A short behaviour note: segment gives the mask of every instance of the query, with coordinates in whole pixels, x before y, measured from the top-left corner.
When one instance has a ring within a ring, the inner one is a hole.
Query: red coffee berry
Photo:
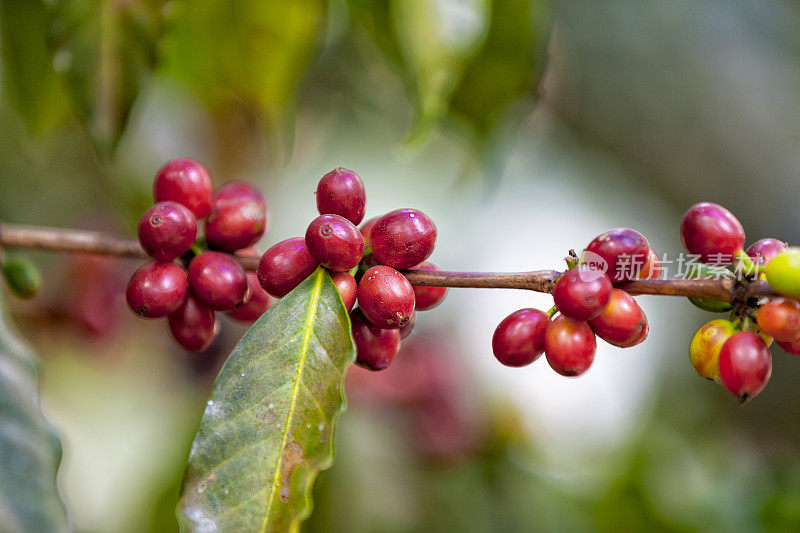
[[[756,334],[750,331],[742,331],[730,337],[722,347],[719,357],[719,368],[720,380],[727,390],[739,398],[741,402],[758,395],[767,383],[771,375],[772,365],[770,353],[763,340]]]
[[[550,366],[559,374],[570,377],[579,376],[588,370],[594,359],[596,348],[596,341],[594,333],[586,322],[574,320],[562,315],[557,317],[548,325],[545,335],[545,355]]]
[[[643,266],[635,278],[640,279],[659,279],[663,268],[660,260],[657,254],[651,249],[649,249],[648,257]]]
[[[318,217],[311,222],[307,229],[305,238],[306,246],[314,259],[327,268],[336,271],[347,271],[358,265],[363,256],[364,246],[363,238],[357,227],[353,223],[341,216],[333,214],[326,214]]]
[[[519,367],[527,365],[538,359],[544,350],[545,335],[550,319],[546,313],[536,309],[529,308],[515,311],[500,322],[493,335],[492,342],[493,353],[497,360],[504,365],[514,367]]]
[[[400,332],[396,329],[381,329],[372,324],[363,314],[360,309],[356,308],[350,313],[351,329],[357,352],[356,364],[366,369],[374,371],[383,370],[391,364],[399,351],[400,345]]]
[[[411,316],[410,320],[406,324],[400,328],[400,339],[404,339],[410,335],[413,330],[416,320],[416,310]]]
[[[412,286],[405,277],[396,270],[388,266],[380,265],[371,268],[366,272],[359,283],[357,294],[359,306],[366,317],[376,326],[387,329],[397,329],[405,325],[410,319],[415,309],[414,292]]]
[[[616,228],[603,233],[592,240],[586,248],[585,261],[596,270],[604,270],[613,282],[620,282],[637,277],[645,265],[650,255],[650,247],[648,241],[640,232],[627,228]],[[600,264],[593,264],[598,259]]]
[[[420,311],[432,309],[439,305],[444,299],[447,293],[447,287],[441,287],[413,286],[415,297],[415,309]],[[425,261],[413,267],[413,269],[432,271],[438,271],[442,270],[432,263]]]
[[[212,206],[206,221],[205,230],[208,243],[215,248],[228,252],[233,252],[250,246],[259,240],[266,230],[266,215],[263,207],[254,201],[247,199],[239,199],[217,202],[212,202]]]
[[[380,263],[398,269],[405,269],[420,263],[429,257],[433,251],[435,245],[437,232],[434,224],[428,216],[416,209],[399,209],[380,217],[373,227],[371,233],[372,253]]]
[[[624,348],[633,346],[644,340],[649,329],[647,318],[642,310],[632,296],[623,290],[616,288],[612,290],[610,301],[604,310],[596,317],[588,321],[595,334],[610,344]]]
[[[373,227],[380,217],[373,217],[365,222],[361,225],[360,230],[364,239],[365,245],[365,249],[371,249],[371,234]]]
[[[776,298],[766,303],[759,309],[757,317],[757,322],[761,330],[768,335],[773,337],[776,341],[785,342],[791,342],[800,339],[800,303],[796,300],[784,298]]]
[[[104,340],[113,337],[120,325],[125,291],[127,281],[124,265],[120,262],[107,256],[83,254],[70,254],[66,264],[66,283],[63,289],[63,301],[68,303],[66,313],[79,326],[79,330],[97,340]]]
[[[242,267],[230,256],[221,252],[207,251],[193,258],[189,266],[188,273],[189,284],[197,297],[215,310],[224,311],[232,310],[244,304],[248,296],[248,283],[246,274]]]
[[[263,194],[255,187],[247,182],[239,181],[232,181],[222,185],[213,192],[211,201],[212,205],[221,205],[229,202],[248,201],[252,202],[259,206],[265,213],[267,209],[267,205]]]
[[[359,176],[353,171],[339,167],[321,177],[317,187],[316,196],[318,210],[321,215],[328,214],[334,214],[344,217],[354,224],[359,224],[363,219],[366,201],[364,184]]]
[[[169,328],[175,340],[187,351],[196,352],[206,350],[214,339],[216,332],[216,320],[214,311],[190,292],[182,305],[168,317]]]
[[[792,355],[800,355],[800,339],[790,342],[776,341],[776,342],[783,350]]]
[[[701,261],[712,265],[721,265],[731,263],[737,254],[743,250],[745,235],[742,225],[731,212],[716,203],[704,202],[692,206],[682,218],[680,228],[683,244],[690,253],[699,255]]]
[[[166,316],[174,311],[183,303],[188,290],[187,273],[177,264],[169,263],[148,262],[139,267],[131,277],[126,290],[126,299],[129,306],[136,314],[148,318],[156,318]]]
[[[296,237],[284,240],[270,247],[261,257],[257,271],[258,278],[263,288],[273,297],[280,298],[289,293],[316,270],[319,264],[309,253],[303,238]]]
[[[553,292],[554,302],[560,313],[576,320],[589,320],[599,315],[609,302],[612,290],[612,284],[608,276],[603,272],[584,265],[578,265],[565,273],[557,280]]]
[[[154,197],[156,202],[173,201],[185,206],[190,209],[197,219],[205,217],[209,213],[212,191],[211,179],[207,171],[200,163],[188,158],[181,158],[169,161],[157,172],[154,182]]]
[[[227,313],[229,317],[242,322],[251,323],[259,318],[274,304],[274,300],[261,286],[255,272],[246,272],[249,290],[249,297],[245,304]]]
[[[186,207],[173,201],[164,201],[156,204],[146,211],[140,219],[137,231],[140,244],[149,255],[158,261],[165,262],[170,262],[188,251],[196,239],[197,231],[197,224],[194,214]]]
[[[337,289],[348,312],[352,310],[357,297],[357,282],[353,276],[346,272],[331,272],[331,277]]]
[[[747,255],[753,259],[758,264],[765,267],[774,257],[788,248],[788,244],[777,239],[771,238],[765,238],[757,241],[750,246],[746,251]]]

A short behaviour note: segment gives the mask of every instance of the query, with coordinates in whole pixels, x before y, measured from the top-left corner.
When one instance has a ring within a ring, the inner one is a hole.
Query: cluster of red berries
[[[188,351],[202,351],[210,345],[218,331],[215,311],[223,311],[236,320],[252,322],[274,303],[259,284],[254,273],[247,273],[231,254],[235,252],[242,254],[253,253],[249,248],[262,236],[266,228],[266,203],[262,193],[245,182],[229,182],[212,191],[211,179],[205,168],[196,161],[186,158],[169,161],[157,172],[153,186],[155,204],[143,214],[138,225],[138,236],[141,247],[154,259],[135,270],[126,289],[126,302],[135,314],[146,318],[167,317],[171,333],[177,342]],[[205,218],[205,238],[198,240],[198,222]]]
[[[704,300],[692,300],[696,305],[710,312],[730,312],[728,319],[717,319],[704,324],[693,337],[689,350],[691,363],[700,376],[719,382],[743,402],[759,394],[771,378],[772,362],[769,347],[774,339],[787,353],[800,356],[800,249],[788,247],[787,243],[773,238],[760,239],[744,251],[745,235],[743,227],[733,214],[723,207],[713,203],[701,203],[691,207],[681,221],[681,238],[688,251],[699,256],[707,266],[704,271],[732,278],[737,276],[744,283],[757,279],[766,279],[774,291],[783,297],[729,303]],[[712,270],[716,266],[735,264],[734,272],[728,269]]]
[[[275,244],[262,255],[257,271],[258,278],[265,291],[276,298],[284,297],[321,265],[331,272],[331,276],[350,315],[353,337],[357,350],[356,364],[371,370],[383,370],[393,361],[399,350],[400,342],[411,330],[415,321],[415,311],[433,308],[444,299],[447,289],[439,287],[413,287],[400,270],[409,268],[438,270],[437,266],[425,261],[434,249],[437,233],[434,223],[422,212],[412,209],[399,209],[372,219],[357,227],[364,217],[366,201],[364,184],[358,174],[343,168],[336,168],[322,177],[317,186],[316,197],[319,216],[309,224],[304,238],[291,238]]]
[[[660,262],[643,235],[629,228],[616,228],[608,231],[593,239],[586,248],[580,261],[576,258],[568,259],[570,269],[557,279],[552,293],[555,305],[548,313],[535,309],[521,309],[506,317],[495,330],[492,341],[494,355],[503,365],[519,367],[532,363],[544,353],[549,364],[557,373],[566,376],[578,376],[586,372],[594,361],[597,336],[615,346],[625,348],[637,345],[645,339],[649,331],[648,321],[643,311],[631,295],[612,284],[635,278],[658,278],[661,272]]]

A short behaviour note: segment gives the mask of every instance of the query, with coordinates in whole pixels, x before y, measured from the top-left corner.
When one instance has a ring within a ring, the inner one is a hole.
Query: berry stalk
[[[0,247],[11,249],[21,249],[94,254],[130,258],[145,259],[149,257],[136,240],[92,231],[0,223]],[[745,300],[749,298],[776,297],[775,291],[764,281],[755,281],[748,283],[739,283],[730,278],[717,279],[689,279],[671,280],[645,279],[628,281],[615,285],[633,295],[660,295],[704,298],[728,302]],[[409,282],[416,286],[468,288],[522,289],[551,294],[561,272],[549,270],[501,273],[471,272],[455,272],[411,269],[402,271]],[[256,270],[260,257],[234,255],[236,259],[246,270]]]

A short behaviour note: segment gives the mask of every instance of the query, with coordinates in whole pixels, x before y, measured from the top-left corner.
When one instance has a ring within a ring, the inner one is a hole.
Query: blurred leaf
[[[521,97],[534,95],[544,70],[546,59],[546,45],[549,32],[549,14],[544,0],[493,0],[491,11],[491,21],[486,39],[478,52],[466,67],[461,82],[452,94],[451,111],[466,119],[478,137],[482,138],[489,134],[499,117],[509,104]]]
[[[391,0],[348,0],[348,7],[351,18],[365,28],[384,57],[397,66],[402,66],[403,62],[402,53],[398,45],[396,32],[392,20]]]
[[[459,80],[466,62],[486,37],[490,13],[489,0],[392,0],[393,20],[403,58],[411,78],[416,104],[416,123],[411,135],[412,140],[423,137],[447,111],[449,99]]]
[[[290,2],[278,0],[236,0],[228,2],[219,2],[215,0],[196,0],[192,2],[174,2],[172,24],[164,49],[164,73],[183,83],[195,92],[211,107],[224,107],[236,98],[254,107],[269,121],[277,120],[281,107],[289,101],[318,41],[323,34],[327,1],[319,0],[297,0]]]
[[[179,519],[188,530],[241,531],[263,530],[276,531],[295,530],[311,511],[311,490],[316,474],[332,465],[334,428],[338,417],[344,409],[343,382],[346,369],[355,357],[348,316],[335,286],[326,271],[319,269],[260,318],[242,338],[223,367],[214,385],[190,455],[179,507]]]
[[[63,76],[67,90],[79,115],[88,124],[93,137],[100,147],[107,150],[113,147],[121,134],[135,100],[156,65],[156,49],[162,30],[161,14],[166,0],[117,1],[113,0],[54,0],[54,20],[51,42],[55,67]]]
[[[4,306],[0,318],[0,528],[4,531],[31,531],[42,532],[67,531],[67,520],[65,510],[57,492],[56,477],[61,457],[61,444],[41,412],[36,367],[33,356],[7,323]]]
[[[22,119],[30,131],[38,135],[44,134],[61,123],[65,119],[68,110],[67,101],[59,83],[47,42],[52,22],[50,14],[41,0],[0,0],[0,32],[2,36],[2,57],[3,87],[6,98],[16,112]]]

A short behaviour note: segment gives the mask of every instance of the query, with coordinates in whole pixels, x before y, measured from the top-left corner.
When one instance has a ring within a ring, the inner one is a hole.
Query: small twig
[[[92,231],[29,226],[0,223],[0,247],[9,248],[95,254],[122,257],[146,259],[147,255],[136,240]],[[764,280],[738,284],[728,277],[719,279],[635,280],[621,283],[616,286],[634,295],[654,295],[696,297],[730,302],[756,298],[773,297],[778,296]],[[551,293],[560,272],[551,270],[507,273],[455,272],[420,270],[407,270],[403,272],[412,285],[452,287],[520,289],[546,293]],[[259,257],[238,255],[236,259],[246,269],[253,270],[257,268]]]

